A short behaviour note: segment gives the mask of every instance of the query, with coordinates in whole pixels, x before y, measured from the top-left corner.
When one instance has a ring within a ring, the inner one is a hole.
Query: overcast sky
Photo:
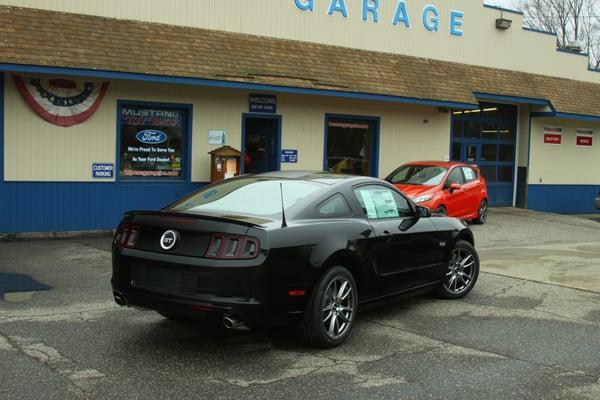
[[[509,8],[513,9],[513,0],[485,0],[484,3],[493,5],[497,5],[505,8]]]

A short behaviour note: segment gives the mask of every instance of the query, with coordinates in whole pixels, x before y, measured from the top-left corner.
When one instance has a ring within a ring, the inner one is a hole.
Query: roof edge
[[[382,101],[386,102],[410,104],[458,109],[475,109],[478,105],[474,103],[466,103],[435,99],[417,98],[402,96],[324,89],[319,89],[254,83],[246,82],[222,80],[215,80],[203,78],[178,76],[159,75],[117,71],[101,70],[39,65],[0,63],[0,72],[15,72],[19,73],[59,75],[75,77],[83,77],[101,79],[128,80],[133,81],[212,87],[276,92],[277,93],[300,94],[335,97],[362,100]]]
[[[558,118],[576,120],[581,121],[596,122],[600,122],[600,116],[589,115],[559,112],[534,112],[530,114],[532,118]]]

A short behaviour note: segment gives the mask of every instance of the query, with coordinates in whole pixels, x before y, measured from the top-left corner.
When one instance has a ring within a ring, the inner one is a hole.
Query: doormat
[[[0,300],[4,299],[4,293],[23,292],[31,292],[51,289],[51,287],[41,283],[29,276],[18,274],[0,273]]]

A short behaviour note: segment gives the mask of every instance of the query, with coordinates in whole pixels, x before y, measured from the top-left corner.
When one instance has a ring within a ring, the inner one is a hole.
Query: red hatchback
[[[442,214],[481,224],[485,223],[487,217],[488,201],[487,187],[478,167],[470,164],[457,162],[413,162],[402,166],[389,175],[386,180],[394,185],[413,200],[416,204],[428,207],[433,211]]]

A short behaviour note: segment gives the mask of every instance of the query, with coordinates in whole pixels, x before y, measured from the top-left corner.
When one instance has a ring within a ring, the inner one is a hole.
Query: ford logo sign
[[[164,232],[161,238],[160,239],[160,245],[162,249],[167,251],[172,249],[177,243],[179,239],[179,235],[177,231],[173,230],[169,230],[165,232]]]
[[[168,138],[167,134],[163,132],[156,130],[143,130],[145,131],[138,132],[136,136],[137,140],[143,143],[150,144],[159,144],[165,142]]]

